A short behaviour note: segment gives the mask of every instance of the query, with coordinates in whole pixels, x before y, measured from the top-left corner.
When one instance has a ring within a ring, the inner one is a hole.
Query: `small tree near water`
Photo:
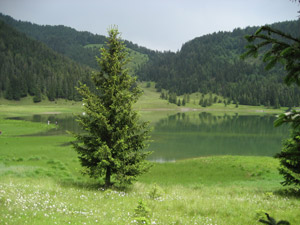
[[[104,178],[105,186],[108,187],[112,185],[114,181],[122,185],[131,184],[134,179],[139,175],[147,171],[149,167],[149,163],[145,160],[149,153],[143,150],[147,145],[147,141],[149,137],[149,131],[148,122],[144,122],[140,121],[139,116],[133,109],[133,105],[138,99],[141,96],[142,92],[136,84],[136,79],[129,75],[129,71],[125,67],[128,62],[128,54],[124,45],[120,38],[117,28],[113,27],[108,31],[109,35],[106,47],[101,48],[101,58],[97,59],[101,70],[93,75],[92,79],[96,87],[96,91],[92,92],[86,85],[82,85],[77,89],[83,98],[84,106],[84,115],[78,116],[78,122],[85,132],[78,134],[74,134],[77,141],[72,143],[79,156],[82,165],[85,169],[84,173],[96,178]]]

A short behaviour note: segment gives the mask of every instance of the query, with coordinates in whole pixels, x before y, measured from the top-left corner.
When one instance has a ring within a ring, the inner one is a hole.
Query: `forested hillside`
[[[57,26],[43,25],[39,25],[28,22],[18,21],[9,16],[6,16],[0,13],[0,20],[2,20],[7,24],[13,27],[19,31],[26,34],[26,35],[44,43],[53,50],[66,56],[81,64],[87,65],[95,69],[99,69],[98,65],[95,59],[96,54],[99,58],[100,57],[98,48],[86,48],[86,46],[94,45],[95,46],[104,44],[106,40],[106,37],[102,35],[96,35],[89,32],[80,32],[72,28],[61,25]],[[155,51],[150,50],[144,47],[141,47],[129,41],[124,40],[126,45],[134,54],[131,55],[133,59],[131,65],[130,65],[132,69],[137,70],[141,66],[148,61],[148,58],[152,58],[155,54]]]
[[[37,102],[41,101],[43,95],[47,96],[49,100],[53,101],[56,98],[64,98],[72,100],[78,100],[80,99],[74,87],[81,81],[89,84],[90,80],[91,68],[81,66],[68,58],[57,53],[50,49],[45,45],[28,37],[24,34],[17,31],[0,20],[0,96],[10,99],[18,100],[22,97],[29,95],[34,96],[34,101]]]
[[[220,32],[211,34],[196,38],[184,44],[179,52],[175,53],[169,52],[157,54],[157,57],[153,59],[139,71],[140,79],[147,80],[151,80],[157,82],[157,87],[166,89],[177,94],[191,93],[199,91],[203,93],[212,92],[247,105],[286,106],[291,106],[300,105],[300,92],[298,87],[287,87],[283,82],[285,71],[277,67],[269,71],[265,71],[261,60],[253,60],[241,61],[240,56],[245,50],[246,41],[243,36],[253,34],[259,27],[249,27],[245,29],[236,29],[232,32]],[[300,20],[296,21],[284,22],[271,25],[294,36],[300,36]]]
[[[266,72],[261,59],[242,61],[239,56],[245,51],[246,40],[244,36],[254,33],[259,27],[249,27],[244,29],[236,29],[231,32],[219,32],[196,38],[184,44],[179,52],[159,52],[150,50],[127,41],[125,43],[133,60],[130,66],[134,73],[138,75],[140,80],[155,81],[158,89],[164,88],[174,95],[197,92],[205,93],[214,93],[239,103],[247,105],[286,106],[300,105],[300,89],[294,86],[288,87],[282,82],[285,72],[280,66]],[[1,55],[0,94],[9,99],[18,99],[28,94],[39,96],[41,92],[51,100],[58,98],[78,99],[74,87],[79,79],[88,82],[89,71],[87,67],[99,69],[94,56],[99,56],[99,48],[106,42],[106,36],[96,35],[89,32],[79,32],[72,28],[64,26],[44,26],[15,20],[0,13],[0,19],[6,22],[1,24]],[[272,26],[295,36],[300,36],[300,20],[273,24]],[[31,39],[42,42],[46,45],[36,42]],[[7,26],[12,27],[17,30],[13,30]],[[23,88],[11,88],[21,86]]]

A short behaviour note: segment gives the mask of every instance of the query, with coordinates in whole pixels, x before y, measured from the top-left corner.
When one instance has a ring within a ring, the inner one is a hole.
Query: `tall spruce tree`
[[[78,116],[78,121],[85,132],[78,134],[74,134],[77,140],[73,145],[78,154],[82,165],[85,169],[85,173],[96,178],[104,178],[105,186],[109,187],[115,182],[120,185],[125,185],[130,184],[135,180],[137,176],[147,171],[150,165],[145,159],[150,153],[143,150],[147,145],[147,141],[149,138],[149,131],[148,122],[144,122],[140,121],[138,113],[133,110],[133,105],[143,93],[136,83],[136,79],[130,75],[128,69],[125,68],[129,60],[125,46],[116,27],[113,27],[107,31],[109,35],[106,47],[101,48],[101,58],[97,60],[101,69],[99,73],[93,74],[92,79],[96,87],[96,91],[92,92],[86,85],[82,85],[77,89],[83,98],[84,106],[84,115]]]

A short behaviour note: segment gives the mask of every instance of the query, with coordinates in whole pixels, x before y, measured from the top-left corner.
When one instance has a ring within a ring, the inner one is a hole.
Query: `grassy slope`
[[[171,104],[166,100],[160,99],[160,93],[156,92],[156,90],[154,87],[155,85],[152,81],[150,87],[146,89],[146,84],[147,83],[143,82],[139,84],[142,89],[144,93],[136,104],[135,109],[142,111],[194,111],[192,110],[201,111],[221,112],[244,113],[248,114],[251,113],[281,113],[288,108],[282,107],[281,109],[277,109],[267,108],[263,106],[252,106],[240,105],[236,108],[235,104],[230,104],[225,107],[223,103],[216,103],[209,107],[202,107],[198,104],[200,96],[200,93],[195,93],[191,95],[190,99],[190,103],[188,103],[184,106],[179,107],[175,104]],[[1,115],[5,115],[7,111],[8,116],[14,116],[30,114],[38,114],[50,112],[51,113],[55,113],[81,112],[81,103],[79,102],[69,101],[61,99],[51,102],[46,99],[39,103],[33,103],[32,97],[27,97],[22,99],[19,101],[10,101],[0,98],[0,109]],[[183,96],[179,96],[179,98],[183,99]]]
[[[158,224],[258,224],[257,220],[262,211],[267,212],[276,218],[289,220],[293,224],[300,224],[300,207],[299,196],[285,193],[279,183],[282,179],[277,170],[278,160],[268,157],[252,157],[228,156],[206,157],[180,161],[173,163],[155,164],[149,173],[143,175],[133,187],[125,192],[111,190],[103,191],[95,187],[95,181],[81,175],[81,168],[73,149],[67,143],[73,138],[67,135],[53,136],[18,136],[26,134],[36,133],[53,127],[43,124],[3,119],[8,116],[18,116],[50,112],[81,112],[81,104],[60,100],[55,103],[44,102],[34,105],[29,98],[17,103],[1,100],[0,111],[0,128],[3,132],[0,139],[0,224],[56,224],[109,224],[132,224],[134,220],[134,209],[137,205],[139,200],[143,200],[149,207],[151,222]],[[154,92],[153,86],[144,90],[145,94],[136,106],[137,109],[149,109],[142,112],[143,117],[154,121],[158,114],[166,114],[181,109],[174,105],[166,104],[166,101],[158,99],[159,93]],[[163,113],[148,110],[155,108],[164,109]],[[155,199],[150,198],[154,192]],[[250,111],[248,107],[244,112]]]
[[[281,113],[288,108],[282,106],[281,109],[277,109],[269,108],[262,106],[257,106],[239,105],[237,109],[235,104],[230,104],[225,107],[224,103],[215,103],[209,107],[203,107],[198,104],[200,99],[201,93],[194,93],[190,95],[190,102],[183,106],[178,106],[174,104],[170,104],[167,100],[160,99],[160,93],[156,92],[155,85],[152,81],[149,88],[145,87],[147,86],[146,82],[142,82],[140,85],[144,91],[144,95],[140,98],[138,103],[136,105],[136,109],[141,110],[162,110],[160,111],[166,110],[189,111],[197,111],[220,112],[227,112],[247,114],[266,113]],[[179,98],[182,102],[183,96],[178,96],[178,100]],[[204,98],[208,99],[209,95],[207,94]],[[219,99],[223,100],[223,97],[218,96]]]

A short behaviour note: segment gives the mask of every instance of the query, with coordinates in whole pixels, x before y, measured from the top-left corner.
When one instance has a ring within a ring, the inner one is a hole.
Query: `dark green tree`
[[[205,107],[209,106],[208,105],[208,100],[206,99],[204,99],[203,104],[200,106]]]
[[[179,106],[181,106],[181,101],[182,100],[178,99],[177,104]]]
[[[225,98],[224,100],[223,103],[224,101],[224,106],[227,107],[227,102]]]
[[[203,98],[200,98],[199,102],[199,106],[200,104],[202,107],[204,100]]]
[[[281,183],[284,185],[295,185],[300,187],[300,112],[295,110],[291,110],[293,111],[280,115],[279,117],[275,122],[276,127],[281,125],[284,123],[289,123],[292,125],[292,129],[291,134],[289,139],[284,140],[283,144],[283,148],[281,152],[276,155],[275,157],[280,159],[280,163],[281,167],[279,169],[280,174],[282,174],[285,180]]]
[[[213,103],[213,99],[211,91],[209,94],[208,105],[209,106],[211,106]]]
[[[267,218],[267,220],[261,219],[258,221],[264,224],[273,225],[289,225],[291,224],[287,221],[283,220],[281,220],[277,222],[274,218],[270,217],[268,213],[265,213],[265,214]]]
[[[184,97],[182,101],[182,106],[185,106],[186,105],[186,101]]]
[[[186,103],[189,103],[190,101],[190,96],[191,95],[187,94],[187,98]]]
[[[150,164],[145,159],[150,153],[143,150],[147,145],[147,141],[149,137],[149,131],[148,122],[144,122],[140,121],[138,113],[132,109],[133,105],[138,99],[141,96],[142,92],[136,84],[136,79],[129,75],[128,69],[125,69],[129,59],[124,43],[121,40],[119,32],[115,26],[108,30],[109,37],[105,47],[101,49],[101,58],[97,60],[102,71],[92,76],[93,81],[96,87],[96,91],[92,93],[86,85],[82,85],[77,89],[83,98],[85,115],[78,116],[78,121],[85,133],[75,134],[77,140],[73,145],[78,154],[82,165],[85,169],[85,172],[92,177],[99,178],[104,178],[105,186],[109,187],[115,182],[122,186],[133,183],[137,176],[147,171]]]
[[[178,100],[177,102],[177,98],[176,93],[170,93],[168,96],[168,101],[173,104],[177,104]]]
[[[36,89],[35,92],[33,99],[33,102],[36,103],[41,102],[42,101],[42,97],[40,88],[34,88]]]
[[[217,103],[218,99],[218,97],[216,95],[213,100],[213,103]]]
[[[260,50],[264,51],[263,60],[266,64],[266,69],[268,70],[274,67],[278,63],[283,64],[287,73],[285,77],[285,83],[289,86],[296,84],[299,88],[300,84],[300,37],[294,37],[291,35],[270,27],[268,26],[263,26],[252,35],[245,36],[249,43],[247,47],[248,51],[243,54],[242,58],[250,56],[257,57]],[[292,128],[291,138],[284,142],[282,151],[274,157],[279,158],[281,167],[280,167],[279,171],[283,176],[285,180],[282,184],[285,185],[295,185],[300,186],[300,111],[292,110],[291,112],[280,115],[278,119],[274,122],[276,127],[284,123],[290,123]],[[280,105],[277,98],[276,104]]]

